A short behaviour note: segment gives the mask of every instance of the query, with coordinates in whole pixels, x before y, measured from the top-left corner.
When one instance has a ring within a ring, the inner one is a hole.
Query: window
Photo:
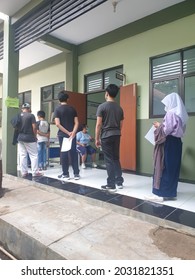
[[[31,91],[26,91],[18,94],[19,101],[19,105],[20,107],[25,103],[29,103],[31,106]]]
[[[191,48],[184,49],[160,56],[151,58],[150,61],[150,109],[150,117],[162,117],[164,114],[164,105],[160,102],[166,95],[172,92],[177,92],[181,97],[184,103],[189,114],[195,114],[195,47],[189,47]]]
[[[47,121],[52,123],[53,121],[53,113],[55,109],[58,105],[59,104],[58,97],[58,93],[62,90],[64,90],[64,82],[62,82],[55,84],[46,86],[41,88],[41,110],[45,111],[46,117],[45,117]]]
[[[121,86],[123,83],[123,79],[125,76],[123,73],[123,69],[122,65],[117,67],[90,74],[86,75],[85,78],[85,92],[88,93],[96,92],[101,91],[101,92],[104,91],[107,86],[111,83],[113,83],[119,86]]]

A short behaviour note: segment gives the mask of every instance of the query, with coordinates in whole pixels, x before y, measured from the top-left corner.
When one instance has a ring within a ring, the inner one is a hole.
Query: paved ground
[[[195,236],[190,235],[171,228],[164,228],[161,220],[156,220],[156,224],[133,217],[132,212],[124,212],[119,208],[104,204],[100,205],[98,201],[74,194],[70,193],[37,183],[11,176],[5,175],[3,179],[3,195],[0,199],[0,242],[11,254],[20,259],[44,259],[95,260],[99,259],[126,260],[154,260],[182,259],[186,260],[195,259]]]

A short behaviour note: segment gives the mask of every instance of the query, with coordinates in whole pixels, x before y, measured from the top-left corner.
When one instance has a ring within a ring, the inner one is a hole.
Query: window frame
[[[157,83],[169,81],[176,79],[178,80],[178,93],[183,101],[185,106],[185,78],[190,77],[194,77],[195,75],[195,71],[193,71],[189,73],[183,73],[184,52],[189,50],[191,49],[195,49],[195,45],[166,53],[149,58],[149,64],[150,70],[149,68],[150,75],[149,80],[150,78],[149,89],[149,118],[161,118],[165,115],[163,114],[154,114],[153,106],[154,102],[154,87],[155,83]],[[179,54],[180,60],[180,73],[171,75],[164,76],[160,78],[153,79],[153,61],[156,59],[166,57],[171,55],[173,54]],[[189,115],[195,115],[195,110],[194,108],[194,112],[188,112]],[[168,94],[172,92],[167,93]]]
[[[45,118],[50,124],[54,123],[53,114],[54,110],[56,106],[56,104],[58,100],[58,94],[61,90],[64,90],[65,88],[65,83],[64,81],[44,86],[40,88],[41,104],[40,109],[46,111],[44,108],[47,104],[48,108],[48,112],[44,112],[46,113],[46,118]],[[48,99],[43,96],[44,94],[44,89],[49,89],[50,87],[50,91],[51,91],[49,96]],[[56,90],[57,89],[55,89],[58,85],[60,88],[57,94]]]
[[[117,69],[124,68],[123,65],[119,65],[114,67],[98,71],[88,74],[84,75],[84,93],[89,94],[96,93],[100,92],[105,91],[105,83],[106,85],[105,77],[105,73],[111,71],[116,70],[117,73]],[[93,76],[98,75],[99,73],[102,77],[102,80],[101,85],[102,83],[102,88],[96,89],[98,90],[91,91],[87,91],[88,86],[87,84],[87,80],[88,78]],[[123,73],[124,77],[126,76]],[[121,82],[121,79],[117,79],[120,80]],[[122,85],[122,82],[121,83]]]

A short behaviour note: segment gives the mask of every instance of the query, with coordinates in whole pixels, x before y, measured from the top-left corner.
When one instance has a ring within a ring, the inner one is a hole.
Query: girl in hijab
[[[165,105],[165,109],[166,113],[162,122],[160,123],[156,121],[153,123],[155,128],[154,134],[155,142],[153,158],[154,162],[153,187],[152,191],[153,195],[149,197],[146,197],[146,200],[161,202],[164,200],[171,200],[176,199],[177,195],[177,189],[181,164],[182,148],[182,141],[181,139],[184,135],[188,118],[188,114],[180,97],[177,93],[173,92],[165,97],[161,102]]]

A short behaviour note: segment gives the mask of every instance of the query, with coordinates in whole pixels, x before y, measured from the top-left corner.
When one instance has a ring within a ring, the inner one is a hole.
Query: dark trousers
[[[108,175],[107,180],[107,185],[113,187],[115,187],[115,184],[122,184],[124,180],[122,176],[122,172],[119,158],[120,138],[119,134],[115,136],[107,137],[108,138],[101,139],[102,150],[104,155],[104,160],[106,165],[107,175]]]
[[[76,148],[76,136],[72,141],[72,145],[70,151],[66,152],[61,152],[60,157],[62,167],[62,171],[64,175],[69,175],[69,165],[72,165],[73,171],[75,176],[79,174],[78,161],[78,154]],[[64,137],[59,137],[59,139],[60,149],[61,149],[63,138]]]

